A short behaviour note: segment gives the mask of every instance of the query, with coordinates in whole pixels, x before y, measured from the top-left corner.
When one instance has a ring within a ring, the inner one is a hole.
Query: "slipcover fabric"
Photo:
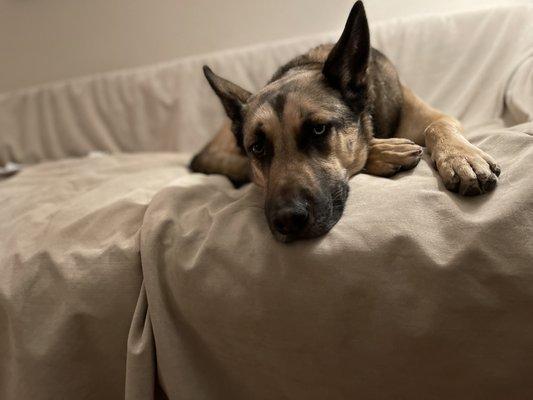
[[[494,193],[469,199],[445,191],[426,154],[417,168],[390,179],[359,175],[352,179],[345,215],[326,237],[286,245],[275,241],[266,227],[261,191],[250,184],[235,190],[225,177],[190,174],[185,167],[189,159],[215,132],[225,116],[201,74],[202,64],[252,90],[258,89],[281,63],[315,45],[335,38],[337,34],[326,34],[187,59],[142,69],[94,76],[0,95],[0,161],[25,163],[22,173],[0,181],[0,398],[5,399],[272,399],[521,399],[533,397],[533,244],[533,183],[530,175],[533,165],[533,7],[506,7],[458,14],[393,21],[372,28],[372,42],[395,62],[403,81],[432,105],[460,118],[467,127],[466,137],[498,160],[503,171]],[[134,153],[72,159],[94,150]]]

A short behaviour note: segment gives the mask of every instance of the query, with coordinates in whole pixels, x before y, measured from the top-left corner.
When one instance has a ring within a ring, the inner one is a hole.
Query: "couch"
[[[251,184],[236,190],[224,176],[192,174],[186,168],[192,154],[211,138],[225,118],[220,105],[201,75],[203,63],[252,91],[260,88],[281,63],[319,43],[335,40],[337,32],[271,43],[49,84],[0,95],[0,164],[15,162],[23,166],[19,174],[0,180],[0,398],[5,400],[48,399],[416,399],[533,399],[533,13],[532,6],[513,6],[390,21],[371,27],[372,44],[387,54],[397,66],[402,80],[427,102],[461,119],[468,139],[498,159],[503,171],[494,193],[468,199],[445,190],[426,154],[417,168],[389,179],[359,174],[350,181],[350,195],[343,218],[325,237],[285,245],[274,240],[265,222],[261,192]]]

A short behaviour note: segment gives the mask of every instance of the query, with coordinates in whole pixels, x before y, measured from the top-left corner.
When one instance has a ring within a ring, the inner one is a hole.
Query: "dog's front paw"
[[[446,188],[453,192],[457,192],[466,196],[473,196],[485,193],[494,189],[497,183],[497,178],[500,174],[500,168],[493,158],[461,137],[460,139],[442,143],[432,150],[432,158]]]
[[[369,174],[380,176],[389,177],[400,171],[414,168],[419,162],[423,152],[422,147],[407,139],[399,138],[379,139],[373,138],[370,143],[370,148],[368,157],[364,171]]]

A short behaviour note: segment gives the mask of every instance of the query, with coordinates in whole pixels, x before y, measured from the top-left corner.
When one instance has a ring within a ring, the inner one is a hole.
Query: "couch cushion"
[[[139,249],[139,233],[147,205],[156,191],[174,178],[185,158],[170,154],[156,154],[105,156],[46,163],[28,168],[16,176],[0,182],[0,343],[0,399],[116,399],[124,396],[126,342],[132,315],[142,282]]]
[[[141,252],[144,278],[147,307],[139,307],[130,338],[149,338],[153,346],[145,345],[147,355],[156,351],[158,380],[170,399],[202,398],[261,399],[501,399],[533,397],[530,375],[533,368],[533,207],[533,121],[507,128],[501,118],[505,106],[522,108],[527,103],[530,74],[518,70],[527,54],[517,50],[533,36],[515,36],[533,17],[522,9],[505,9],[400,22],[382,27],[375,36],[397,63],[406,82],[439,107],[458,114],[468,125],[467,138],[501,162],[503,172],[494,193],[470,199],[446,191],[427,154],[416,169],[388,179],[363,175],[352,178],[347,206],[341,221],[324,237],[286,245],[274,241],[265,221],[261,191],[250,185],[236,191],[224,177],[186,175],[159,192],[149,205],[142,230]],[[128,374],[132,400],[139,368]]]
[[[151,328],[155,342],[159,380],[170,399],[204,398],[261,399],[344,399],[351,398],[414,399],[500,399],[533,397],[530,377],[533,366],[533,276],[533,123],[512,128],[480,128],[469,135],[471,140],[500,160],[503,170],[498,188],[491,194],[469,199],[446,191],[426,155],[416,169],[390,179],[359,175],[350,181],[351,191],[343,218],[325,237],[286,245],[276,242],[267,228],[260,191],[251,185],[236,191],[223,177],[185,176],[159,192],[149,205],[142,231],[141,252]]]

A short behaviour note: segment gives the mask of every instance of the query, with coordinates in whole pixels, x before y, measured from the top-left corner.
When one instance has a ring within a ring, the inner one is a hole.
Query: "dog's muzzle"
[[[265,206],[265,211],[269,226],[276,239],[286,243],[298,239],[317,237],[327,233],[340,219],[348,193],[348,186],[342,181],[326,192],[312,194],[304,188],[285,190],[267,199]]]
[[[297,201],[292,204],[285,205],[275,211],[272,217],[272,223],[274,230],[283,235],[296,235],[305,230],[305,229],[309,222],[310,216],[307,204],[302,201]]]

